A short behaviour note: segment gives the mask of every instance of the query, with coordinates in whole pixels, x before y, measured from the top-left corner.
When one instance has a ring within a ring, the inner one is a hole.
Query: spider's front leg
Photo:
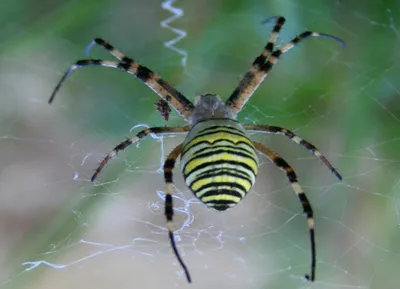
[[[118,61],[114,61],[95,59],[89,59],[79,60],[74,64],[70,66],[61,79],[54,90],[48,102],[52,103],[56,94],[70,74],[77,68],[89,66],[99,66],[117,68],[130,74],[134,75],[156,93],[165,101],[169,103],[175,110],[187,120],[188,120],[192,110],[194,109],[194,105],[185,96],[154,72],[136,61],[126,56],[121,52],[105,41],[96,37],[88,47],[86,52],[88,53],[92,46],[96,44],[102,47],[108,51],[114,56],[120,60]]]
[[[285,17],[275,16],[262,23],[269,22],[272,20],[276,21],[275,25],[267,43],[263,51],[254,61],[248,71],[242,79],[237,87],[226,102],[227,105],[231,107],[233,113],[236,114],[240,112],[246,103],[274,66],[278,61],[281,55],[284,54],[301,42],[301,41],[310,37],[322,37],[337,41],[343,46],[346,44],[339,38],[326,34],[309,31],[305,31],[294,38],[289,42],[285,44],[279,49],[272,51],[278,35],[285,21]]]

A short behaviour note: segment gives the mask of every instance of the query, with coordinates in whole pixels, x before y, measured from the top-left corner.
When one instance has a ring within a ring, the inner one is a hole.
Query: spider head
[[[209,93],[204,93],[206,94],[199,95],[195,97],[195,107],[191,113],[190,117],[190,121],[193,125],[200,121],[208,119],[217,118],[227,118],[234,119],[235,116],[230,107],[229,107],[222,101],[218,95]]]

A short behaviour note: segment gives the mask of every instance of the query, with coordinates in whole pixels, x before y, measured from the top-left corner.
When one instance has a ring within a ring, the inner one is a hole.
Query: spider
[[[68,69],[55,88],[49,100],[50,104],[62,85],[72,71],[80,67],[91,66],[101,66],[115,68],[134,75],[163,99],[158,104],[158,110],[169,115],[167,103],[190,124],[179,127],[153,127],[142,130],[136,136],[129,138],[118,145],[102,160],[91,179],[93,183],[108,161],[120,151],[127,148],[149,134],[164,134],[187,133],[185,140],[175,148],[167,157],[164,164],[164,178],[166,186],[165,203],[165,213],[169,238],[173,251],[183,270],[189,283],[191,283],[190,274],[177,249],[173,233],[173,171],[177,158],[181,156],[181,171],[187,185],[198,199],[208,207],[220,211],[224,211],[238,204],[246,195],[255,183],[259,165],[257,152],[264,155],[285,173],[302,206],[303,211],[307,219],[311,250],[311,273],[304,276],[309,281],[315,281],[316,259],[316,249],[314,233],[314,220],[312,207],[298,181],[295,171],[283,158],[262,143],[251,141],[248,132],[281,134],[310,151],[323,162],[338,179],[343,180],[339,173],[314,145],[296,135],[288,129],[276,126],[256,124],[241,124],[235,118],[283,54],[287,52],[305,39],[311,37],[322,37],[334,40],[345,46],[343,40],[330,35],[309,31],[303,32],[278,49],[274,50],[274,44],[285,21],[285,17],[275,16],[263,21],[263,23],[275,22],[267,43],[260,55],[256,57],[249,69],[225,103],[215,94],[207,93],[196,96],[194,104],[157,74],[124,54],[105,41],[99,38],[94,39],[89,46],[99,45],[119,60],[117,61],[90,59],[79,60]]]

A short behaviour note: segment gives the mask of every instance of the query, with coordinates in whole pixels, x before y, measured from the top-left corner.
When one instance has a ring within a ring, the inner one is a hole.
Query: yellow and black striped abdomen
[[[254,184],[258,169],[258,162],[256,151],[245,130],[237,121],[229,119],[210,119],[196,124],[188,134],[183,144],[183,149],[181,157],[181,169],[186,183],[196,196],[200,200],[208,206],[217,210],[222,211],[234,206],[246,195]]]

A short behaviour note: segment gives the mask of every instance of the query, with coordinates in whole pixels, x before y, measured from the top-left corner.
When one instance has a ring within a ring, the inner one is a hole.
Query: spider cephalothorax
[[[300,34],[277,50],[273,49],[279,32],[285,21],[284,17],[273,17],[264,22],[275,21],[275,25],[267,43],[262,52],[253,62],[251,66],[229,98],[224,102],[215,94],[207,93],[197,97],[194,104],[154,72],[126,56],[104,40],[97,38],[88,46],[96,44],[104,48],[120,61],[115,61],[91,59],[79,60],[68,69],[54,90],[48,103],[51,103],[62,84],[71,72],[79,67],[95,65],[116,68],[136,76],[161,97],[161,102],[157,103],[157,110],[167,119],[169,115],[167,103],[175,109],[190,125],[179,127],[154,127],[142,130],[135,136],[117,145],[101,162],[90,181],[94,181],[107,162],[117,153],[151,133],[160,134],[188,133],[184,142],[176,147],[168,156],[164,165],[164,177],[166,184],[165,213],[171,245],[178,260],[185,272],[188,282],[192,282],[189,272],[180,256],[175,243],[173,233],[172,172],[177,158],[181,155],[181,169],[187,185],[199,199],[209,207],[222,211],[234,206],[247,194],[255,182],[258,169],[257,151],[267,157],[278,167],[286,173],[292,187],[299,199],[307,219],[311,245],[311,274],[305,277],[311,281],[315,280],[316,254],[315,248],[313,211],[292,167],[282,158],[263,144],[250,140],[248,132],[282,134],[313,153],[341,180],[341,176],[337,171],[315,146],[297,136],[288,129],[270,125],[242,124],[235,120],[237,115],[282,55],[308,37],[325,37],[336,41],[344,46],[344,42],[335,37],[325,34],[307,31]]]
[[[195,106],[191,112],[189,118],[189,122],[193,125],[200,121],[213,118],[224,118],[235,119],[236,117],[231,108],[231,107],[225,104],[217,94],[206,93],[195,97]]]

